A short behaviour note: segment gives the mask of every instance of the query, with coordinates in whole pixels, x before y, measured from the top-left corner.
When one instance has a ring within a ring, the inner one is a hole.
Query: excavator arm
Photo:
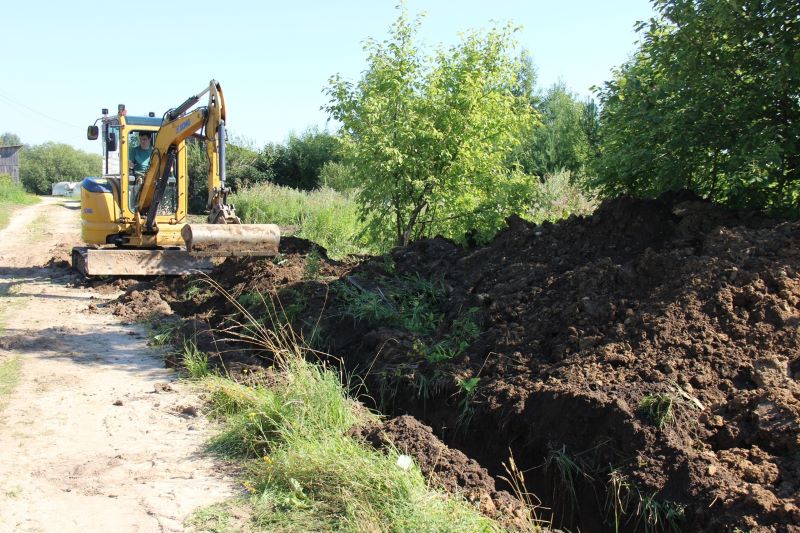
[[[236,223],[240,222],[226,202],[227,190],[224,183],[225,161],[225,111],[224,98],[221,87],[215,80],[211,80],[206,89],[165,114],[165,120],[158,132],[151,159],[151,163],[144,177],[137,204],[139,216],[145,218],[142,232],[146,234],[154,234],[158,231],[155,219],[168,180],[175,168],[178,146],[185,140],[202,132],[209,158],[208,184],[209,196],[209,222],[218,223]],[[189,111],[207,93],[208,101],[206,106]]]

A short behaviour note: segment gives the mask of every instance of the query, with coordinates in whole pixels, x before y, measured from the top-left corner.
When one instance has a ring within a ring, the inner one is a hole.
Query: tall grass
[[[374,253],[378,250],[366,243],[361,236],[364,227],[358,220],[357,207],[351,195],[326,188],[308,192],[270,184],[261,184],[239,191],[231,200],[236,206],[237,212],[245,223],[275,223],[287,228],[295,235],[315,242],[326,248],[331,257],[340,258],[346,255]]]
[[[13,182],[11,176],[5,175],[0,175],[0,228],[5,227],[9,222],[11,209],[17,206],[33,204],[37,202],[37,197],[26,192],[22,186]]]
[[[417,466],[401,467],[397,450],[385,453],[369,448],[347,435],[350,428],[376,420],[375,416],[351,397],[338,374],[322,364],[309,362],[310,353],[289,329],[270,329],[254,322],[245,339],[259,342],[274,355],[273,372],[267,386],[246,386],[218,376],[210,376],[204,381],[210,393],[211,415],[224,421],[224,430],[211,443],[211,449],[225,457],[245,460],[247,465],[244,486],[250,494],[249,501],[255,526],[266,531],[497,531],[501,527],[464,500],[435,491],[428,485]],[[249,316],[246,310],[240,307],[242,314]]]

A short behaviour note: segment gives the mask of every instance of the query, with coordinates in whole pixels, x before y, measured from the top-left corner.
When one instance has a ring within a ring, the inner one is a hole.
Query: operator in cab
[[[139,145],[130,150],[129,155],[129,169],[135,174],[146,172],[150,164],[150,161],[153,150],[151,143],[151,132],[139,132]]]

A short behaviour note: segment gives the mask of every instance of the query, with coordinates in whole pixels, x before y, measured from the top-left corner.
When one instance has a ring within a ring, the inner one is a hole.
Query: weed
[[[434,363],[452,359],[464,352],[480,335],[480,330],[476,320],[479,309],[470,307],[464,315],[459,317],[453,321],[449,333],[440,341],[424,352],[425,357],[429,362]]]
[[[639,508],[637,513],[644,522],[644,526],[645,532],[661,532],[678,533],[684,530],[682,526],[685,516],[685,506],[677,503],[664,500],[657,500],[655,493],[643,496],[640,496]]]
[[[311,249],[305,258],[304,267],[303,279],[308,280],[316,280],[318,279],[321,267],[321,258],[318,247],[312,245]]]
[[[208,358],[208,354],[199,350],[194,342],[185,340],[182,353],[183,359],[183,363],[190,377],[196,379],[202,378],[210,374],[210,368]]]
[[[238,191],[231,201],[237,206],[237,213],[246,223],[273,223],[296,228],[295,235],[318,243],[327,250],[330,257],[339,258],[353,254],[376,254],[382,251],[376,246],[363,242],[362,236],[365,224],[359,220],[358,208],[351,194],[343,194],[326,187],[307,192],[266,183]]]
[[[178,322],[165,322],[157,325],[153,325],[153,329],[151,333],[151,343],[155,346],[162,346],[170,344],[175,338],[179,328]]]
[[[555,476],[553,487],[553,501],[559,503],[565,519],[571,520],[578,509],[578,500],[576,488],[576,483],[582,478],[589,481],[593,479],[579,459],[568,454],[564,445],[559,449],[551,448],[545,460],[544,466],[545,471]]]
[[[459,391],[463,396],[459,403],[460,413],[457,420],[457,426],[465,430],[471,422],[474,412],[473,400],[480,378],[476,376],[468,379],[457,379],[457,384]]]
[[[605,507],[607,513],[613,513],[614,521],[614,529],[615,533],[619,533],[623,518],[626,516],[632,496],[632,489],[627,477],[623,473],[616,469],[612,469],[608,476]]]
[[[653,422],[657,425],[658,429],[661,430],[673,420],[673,406],[674,400],[669,394],[655,394],[645,396],[642,400],[639,407],[642,413]]]
[[[543,531],[543,528],[551,525],[549,521],[539,519],[537,515],[538,510],[542,508],[541,501],[536,495],[528,491],[523,471],[518,468],[512,454],[510,452],[508,463],[503,462],[502,465],[509,477],[501,476],[497,476],[508,484],[512,492],[517,499],[524,504],[526,513],[524,517],[530,531],[537,533]]]
[[[184,298],[188,300],[192,299],[196,296],[201,294],[202,290],[201,286],[195,282],[188,283],[184,291]]]
[[[213,450],[227,457],[245,459],[247,466],[244,484],[250,495],[247,499],[252,508],[254,526],[263,530],[300,531],[316,530],[325,531],[494,531],[500,528],[466,502],[431,490],[416,465],[407,470],[397,467],[398,452],[392,450],[387,453],[367,448],[347,435],[348,429],[376,420],[374,416],[349,396],[338,375],[322,365],[308,362],[309,349],[289,327],[273,327],[279,321],[273,316],[271,328],[249,322],[254,334],[251,339],[273,355],[273,369],[283,377],[267,387],[248,387],[217,376],[209,376],[203,381],[210,392],[211,415],[225,422],[224,431],[210,443]],[[247,309],[236,307],[247,318]]]
[[[250,291],[241,293],[237,299],[237,301],[240,305],[249,310],[253,310],[260,305],[264,305],[265,301],[263,295],[258,292],[251,292]]]

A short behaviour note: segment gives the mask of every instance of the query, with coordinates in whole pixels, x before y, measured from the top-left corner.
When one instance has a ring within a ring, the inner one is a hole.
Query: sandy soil
[[[175,382],[176,375],[164,368],[162,355],[148,346],[143,326],[119,324],[119,317],[86,312],[89,303],[115,297],[119,294],[100,294],[89,288],[71,286],[74,279],[66,269],[41,267],[55,256],[66,257],[65,253],[78,239],[78,203],[48,198],[43,203],[17,212],[11,225],[0,233],[0,363],[16,356],[22,361],[19,382],[0,414],[0,532],[70,531],[112,531],[143,532],[184,531],[184,521],[195,509],[224,499],[237,491],[231,477],[201,450],[212,429],[203,417],[198,415],[199,399],[187,384]]]

